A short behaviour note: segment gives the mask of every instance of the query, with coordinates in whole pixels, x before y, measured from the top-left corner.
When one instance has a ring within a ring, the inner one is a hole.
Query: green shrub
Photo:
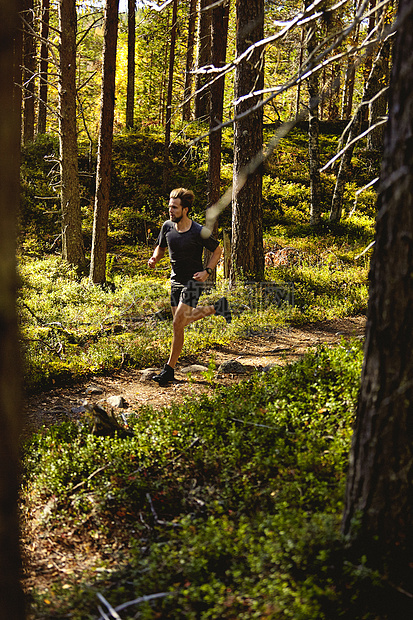
[[[88,582],[89,596],[77,585],[70,598],[59,595],[60,614],[71,612],[75,618],[93,617],[94,604],[89,590],[105,591],[105,596],[114,605],[136,598],[136,593],[172,593],[140,608],[143,617],[260,618],[329,618],[324,609],[338,610],[344,603],[332,574],[339,571],[344,592],[348,581],[340,555],[339,519],[342,508],[346,468],[361,365],[360,343],[344,343],[333,349],[319,348],[296,363],[259,374],[242,384],[156,413],[148,406],[137,411],[130,423],[135,435],[127,439],[98,438],[89,434],[86,425],[79,430],[72,423],[33,438],[25,452],[25,500],[28,508],[37,502],[46,507],[38,518],[38,528],[61,533],[75,531],[92,540],[102,537],[122,546],[127,565],[107,574],[104,584]],[[358,577],[351,576],[356,593]],[[35,606],[42,608],[41,596]]]

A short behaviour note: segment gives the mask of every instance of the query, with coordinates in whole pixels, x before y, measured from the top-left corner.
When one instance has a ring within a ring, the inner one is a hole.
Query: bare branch
[[[81,84],[77,87],[77,92],[79,92],[94,78],[97,73],[97,71],[93,71],[91,75]]]
[[[154,1],[150,0],[142,0],[142,3],[149,8],[154,10],[158,12],[162,11],[165,8],[170,4],[171,4],[173,0],[165,0],[161,5],[157,5]]]
[[[350,148],[361,139],[373,131],[373,130],[387,122],[387,116],[386,116],[357,136],[352,140],[346,144],[344,148],[343,148],[321,168],[319,172],[324,172],[333,164]],[[359,105],[358,111],[363,105],[369,105],[373,101],[381,94],[387,90],[387,86],[370,100]]]
[[[356,260],[364,255],[369,250],[375,245],[375,241],[374,241],[370,243],[361,253],[356,256],[355,255],[355,260]]]
[[[96,25],[97,24],[102,21],[102,17],[101,15],[92,22],[85,30],[80,33],[82,35],[79,40],[78,42],[77,40],[76,46],[79,47],[80,45],[89,33]]]
[[[356,191],[352,210],[349,214],[349,217],[351,217],[355,211],[357,206],[358,198],[359,195],[366,190],[373,186],[378,182],[379,178],[378,176],[361,188]]]
[[[173,596],[175,592],[165,592],[161,593],[156,593],[148,595],[144,595],[138,598],[120,605],[115,608],[116,611],[120,611],[128,607],[153,600],[169,596]],[[103,620],[101,616],[98,620]]]
[[[117,612],[103,596],[99,593],[97,593],[97,596],[100,600],[107,608],[111,615],[110,617],[115,620],[122,620]],[[110,618],[105,614],[104,618],[108,618],[108,620],[110,620]],[[101,612],[102,614],[102,610],[100,610]]]
[[[306,63],[292,79],[281,86],[267,98],[259,101],[248,110],[215,127],[210,131],[217,131],[252,113],[271,102],[274,98],[298,84],[329,64],[347,55],[359,53],[362,48],[361,46],[336,55],[330,59],[326,58],[351,32],[364,18],[364,12],[369,0],[364,0],[359,9],[353,21],[339,33],[332,34],[333,42],[327,49],[323,50],[317,58],[309,58]],[[316,17],[310,12],[316,8],[319,2],[314,2],[306,11],[295,16],[281,32],[251,46],[241,55],[220,70],[214,67],[200,68],[207,73],[216,73],[214,78],[197,90],[197,94],[210,86],[215,81],[236,67],[238,63],[250,53],[258,48],[261,44],[266,45],[284,35],[294,26],[302,24],[307,19]],[[389,35],[391,28],[389,29],[374,41],[369,41],[366,45],[370,54],[372,45],[377,45]],[[194,140],[191,145],[209,136],[210,132],[207,132]],[[378,6],[382,7],[388,4],[389,0],[385,0]],[[246,97],[254,97],[252,93]]]

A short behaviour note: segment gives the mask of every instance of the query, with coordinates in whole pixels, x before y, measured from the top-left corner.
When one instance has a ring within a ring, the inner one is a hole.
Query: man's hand
[[[156,265],[164,256],[165,252],[165,248],[163,248],[158,245],[155,248],[153,253],[151,257],[148,261],[148,266],[152,269],[154,269]]]
[[[206,270],[202,270],[204,271],[196,272],[193,276],[193,278],[195,281],[202,282],[206,281],[208,277],[208,273]]]

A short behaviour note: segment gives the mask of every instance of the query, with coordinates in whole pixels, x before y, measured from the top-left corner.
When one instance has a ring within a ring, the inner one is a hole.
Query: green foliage
[[[142,368],[163,363],[170,346],[172,331],[171,320],[160,321],[155,313],[169,307],[168,261],[164,260],[157,269],[158,281],[146,264],[151,251],[147,246],[129,247],[123,245],[108,255],[107,270],[115,289],[90,286],[86,278],[79,281],[74,270],[58,257],[33,258],[26,255],[20,259],[21,286],[19,305],[26,366],[26,386],[30,390],[69,383],[75,379],[128,367]],[[357,258],[371,237],[371,226],[365,216],[356,216],[351,227],[341,226],[349,233],[339,241],[328,231],[323,235],[311,230],[308,224],[289,223],[286,219],[266,234],[266,247],[289,247],[296,253],[297,261],[266,267],[266,279],[288,289],[294,288],[294,307],[286,303],[279,305],[258,288],[240,286],[229,291],[219,269],[216,288],[204,296],[200,303],[211,304],[223,295],[227,296],[233,309],[234,322],[223,330],[221,318],[211,317],[189,327],[182,358],[196,355],[200,350],[226,344],[237,337],[270,331],[286,325],[360,314],[365,311],[367,300],[368,255]]]
[[[296,363],[257,375],[242,384],[156,412],[143,406],[129,422],[135,436],[125,439],[97,438],[70,423],[34,437],[25,449],[24,499],[27,512],[34,505],[44,505],[36,524],[40,531],[53,530],[62,540],[75,531],[100,548],[121,548],[116,567],[101,557],[96,567],[102,579],[65,577],[66,591],[57,583],[54,590],[33,595],[32,617],[54,617],[93,618],[97,607],[92,592],[101,592],[114,606],[136,598],[141,594],[164,593],[163,597],[142,603],[138,608],[141,618],[264,618],[285,619],[374,618],[374,603],[370,603],[371,615],[365,610],[364,589],[380,592],[380,582],[362,558],[358,567],[347,557],[338,531],[352,425],[354,416],[362,354],[360,343],[343,343],[334,349],[318,348]],[[137,617],[135,606],[121,614],[125,618]]]
[[[59,230],[60,220],[60,198],[58,190],[58,158],[59,148],[57,139],[48,135],[37,137],[35,142],[22,147],[21,178],[21,196],[20,227],[25,233],[25,239],[35,238],[36,243],[31,245],[31,254],[40,255],[51,245]]]
[[[95,551],[84,574],[68,575],[46,591],[32,591],[32,618],[70,617],[80,620],[96,617],[98,591],[115,606],[144,594],[167,594],[122,611],[122,618],[183,618],[364,619],[374,618],[374,607],[366,603],[365,591],[381,602],[381,583],[364,558],[348,558],[339,533],[347,460],[361,364],[360,343],[344,343],[333,350],[318,348],[297,363],[260,374],[234,388],[219,390],[214,381],[214,362],[203,376],[210,385],[210,395],[156,412],[143,406],[128,421],[134,435],[126,439],[92,437],[86,425],[65,424],[34,436],[24,450],[23,514],[35,515],[38,532],[57,541],[82,539],[83,549]],[[58,257],[45,253],[59,235],[59,218],[39,196],[50,196],[57,143],[47,137],[24,149],[22,225],[28,233],[21,245],[19,268],[22,283],[18,303],[26,367],[25,380],[28,391],[71,383],[76,379],[129,367],[161,366],[168,354],[172,332],[169,304],[168,260],[161,261],[155,273],[146,266],[159,225],[166,214],[166,199],[161,187],[163,143],[159,137],[132,133],[115,137],[107,269],[113,287],[93,287]],[[233,322],[228,327],[222,318],[211,317],[189,326],[181,361],[244,336],[273,332],[287,326],[363,313],[366,307],[369,252],[363,253],[373,236],[374,191],[360,193],[354,214],[332,228],[325,219],[317,230],[308,225],[307,137],[299,128],[290,134],[267,164],[264,185],[265,250],[291,250],[292,259],[266,266],[266,283],[229,288],[219,267],[216,287],[203,296],[201,304],[212,303],[225,293],[233,310]],[[191,186],[196,194],[195,217],[202,222],[206,204],[207,142],[190,149],[178,141],[171,148],[171,184]],[[83,144],[80,155],[85,238],[87,246],[92,224],[94,181]],[[224,131],[222,187],[232,183],[232,132]],[[294,305],[276,303],[266,291],[273,281],[282,287],[294,286]],[[354,174],[345,195],[346,215],[351,211],[360,176]],[[321,136],[325,161],[336,149],[336,137]],[[323,176],[326,206],[333,189],[333,175]],[[220,227],[230,226],[230,209],[220,217]],[[35,242],[41,229],[42,244]]]

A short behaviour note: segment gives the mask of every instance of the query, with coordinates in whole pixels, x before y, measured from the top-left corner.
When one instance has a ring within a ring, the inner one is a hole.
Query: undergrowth
[[[97,617],[98,593],[114,607],[124,605],[120,616],[125,620],[135,618],[262,618],[285,619],[374,618],[374,604],[370,603],[370,613],[364,606],[364,589],[377,587],[375,577],[362,562],[347,559],[339,531],[349,450],[362,356],[360,342],[344,343],[334,349],[320,348],[287,367],[258,374],[242,384],[154,412],[150,407],[141,407],[129,421],[134,437],[123,439],[98,438],[71,423],[33,437],[25,449],[24,510],[27,515],[37,506],[36,532],[50,537],[57,543],[76,537],[96,553],[96,565],[85,574],[65,575],[47,591],[31,592],[31,618],[71,618],[81,620]],[[138,598],[139,603],[125,605]]]
[[[128,419],[132,435],[128,439],[95,437],[84,427],[67,424],[39,432],[24,447],[22,513],[26,536],[48,541],[55,554],[52,563],[69,548],[85,558],[76,573],[62,569],[49,588],[30,591],[30,620],[115,618],[108,605],[118,606],[122,620],[137,618],[239,619],[372,620],[383,599],[379,578],[366,566],[365,558],[349,558],[340,531],[346,472],[362,355],[359,342],[343,343],[334,349],[319,348],[292,365],[259,374],[235,387],[214,391],[213,369],[209,369],[211,394],[157,411],[143,406]],[[53,253],[60,234],[59,211],[52,184],[57,144],[48,138],[24,149],[22,173],[22,234],[19,270],[22,284],[18,301],[27,391],[37,391],[129,367],[162,366],[168,354],[172,335],[167,260],[161,262],[154,273],[146,267],[160,224],[167,214],[160,181],[162,142],[133,134],[115,140],[107,266],[107,287],[92,286]],[[234,315],[229,327],[221,317],[211,317],[189,327],[180,363],[195,358],[201,351],[230,343],[239,338],[276,331],[290,326],[366,313],[369,246],[373,238],[374,191],[363,191],[354,204],[356,189],[366,183],[367,164],[357,160],[345,192],[343,220],[333,228],[326,219],[334,184],[333,175],[322,175],[324,215],[320,227],[310,228],[306,136],[293,131],[265,165],[263,217],[265,251],[283,252],[289,259],[265,266],[265,282],[229,287],[219,267],[216,286],[202,297],[201,303],[210,303],[226,294]],[[188,185],[196,191],[195,218],[203,224],[207,165],[205,144],[191,154],[178,143],[171,152],[171,185]],[[87,158],[80,156],[82,217],[85,246],[89,252],[93,210],[93,171]],[[232,152],[226,145],[222,169],[222,190],[228,188],[232,178]],[[336,138],[322,137],[323,163],[334,153]],[[221,213],[219,236],[230,226],[230,209]]]
[[[113,287],[90,286],[87,277],[79,281],[76,272],[57,256],[46,256],[41,259],[27,256],[20,260],[21,288],[18,303],[26,368],[25,377],[27,391],[35,391],[65,384],[94,375],[109,373],[121,368],[142,368],[162,365],[168,355],[172,334],[171,316],[169,306],[168,263],[164,261],[154,275],[145,265],[151,251],[145,246],[137,251],[123,246],[121,253],[112,255],[110,277]],[[356,258],[363,243],[338,242],[329,237],[297,238],[292,246],[286,228],[277,227],[266,233],[267,250],[274,245],[295,248],[297,261],[275,267],[267,266],[265,283],[243,283],[230,290],[219,269],[216,287],[202,297],[200,304],[214,303],[222,294],[228,297],[233,313],[233,323],[228,327],[222,318],[210,317],[189,327],[181,360],[193,358],[202,350],[226,344],[240,337],[277,330],[281,327],[362,314],[366,311],[368,258]]]

